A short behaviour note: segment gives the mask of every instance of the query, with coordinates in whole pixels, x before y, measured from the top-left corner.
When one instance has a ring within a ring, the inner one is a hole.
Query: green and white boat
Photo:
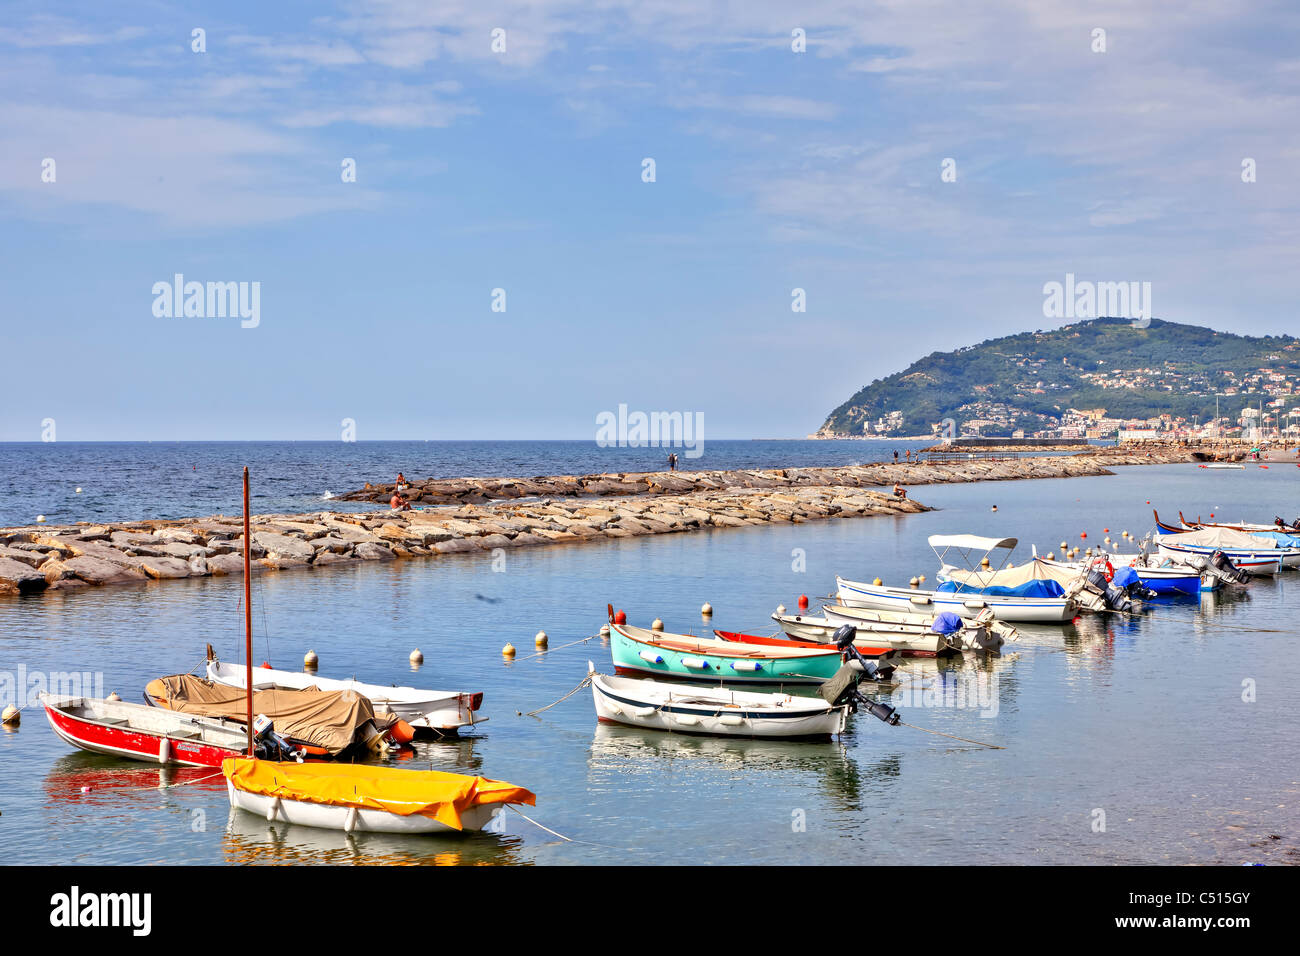
[[[613,663],[618,674],[650,674],[690,680],[755,684],[817,684],[833,678],[840,666],[842,657],[837,649],[763,646],[688,635],[670,634],[623,624],[610,623]]]

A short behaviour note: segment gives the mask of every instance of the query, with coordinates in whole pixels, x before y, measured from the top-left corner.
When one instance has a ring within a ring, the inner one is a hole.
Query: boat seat
[[[99,722],[104,724],[116,726],[125,725],[128,723],[128,719],[123,717],[101,717]]]
[[[190,730],[178,730],[168,733],[170,737],[185,739],[199,738],[201,732],[195,728]]]

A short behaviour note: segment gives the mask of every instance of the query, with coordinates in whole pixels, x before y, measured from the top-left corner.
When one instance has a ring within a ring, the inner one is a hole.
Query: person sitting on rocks
[[[400,491],[395,490],[390,501],[390,506],[393,510],[402,511],[407,511],[411,510],[411,506],[408,500],[402,495]]]
[[[893,487],[893,492],[894,496],[904,500],[907,496],[906,489],[896,483]]]
[[[399,471],[399,473],[396,479],[396,489],[399,490],[406,488],[408,484],[402,472]]]

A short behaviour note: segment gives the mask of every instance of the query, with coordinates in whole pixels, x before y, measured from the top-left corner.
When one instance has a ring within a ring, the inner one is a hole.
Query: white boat
[[[824,737],[842,734],[846,724],[848,711],[846,706],[832,706],[819,697],[797,697],[786,694],[737,691],[724,687],[706,687],[596,674],[594,662],[588,661],[588,670],[598,719],[604,722],[679,733],[742,737],[781,738]]]
[[[1193,556],[1209,558],[1216,551],[1221,551],[1232,562],[1253,575],[1266,576],[1277,573],[1281,567],[1300,565],[1300,549],[1269,547],[1272,542],[1247,533],[1224,528],[1204,528],[1199,530],[1173,534],[1161,534],[1155,539],[1161,556],[1186,563]]]
[[[1204,464],[1202,468],[1213,470],[1244,470],[1245,465],[1237,463],[1214,462]]]
[[[990,538],[971,535],[933,535],[928,540],[943,566],[951,568],[947,561],[948,552],[955,550],[963,554],[974,582],[953,583],[948,587],[934,591],[854,582],[837,576],[838,603],[845,606],[934,614],[950,611],[964,618],[975,618],[988,609],[997,620],[1036,623],[1063,623],[1072,620],[1079,607],[1070,596],[1028,596],[1021,594],[984,593],[977,582],[1005,569],[1005,565],[1017,543],[1015,538]],[[972,560],[973,553],[982,551],[986,562],[989,554],[1002,548],[1008,552],[998,569],[986,569]],[[1044,585],[1040,590],[1055,590]],[[1000,592],[1007,589],[995,586]]]
[[[962,619],[962,628],[947,635],[934,630],[936,618],[931,614],[848,607],[840,605],[823,605],[821,617],[773,613],[772,617],[786,634],[796,639],[828,643],[839,627],[849,623],[857,629],[855,644],[887,645],[907,656],[930,657],[967,650],[993,649],[1001,646],[1005,641],[1018,639],[1016,629],[1007,623],[995,621],[988,612],[980,619]]]
[[[455,733],[462,727],[471,727],[488,719],[475,713],[482,703],[482,693],[463,693],[371,684],[353,680],[332,679],[299,672],[290,672],[266,668],[254,668],[254,690],[280,688],[299,690],[313,688],[329,691],[351,690],[369,699],[377,711],[392,713],[406,721],[413,727],[432,730],[442,734]],[[242,689],[245,685],[245,668],[210,658],[207,662],[207,680]]]

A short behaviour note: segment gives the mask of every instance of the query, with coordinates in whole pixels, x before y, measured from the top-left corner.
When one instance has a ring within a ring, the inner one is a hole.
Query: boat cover
[[[373,736],[388,729],[397,720],[390,714],[377,715],[369,699],[352,691],[322,691],[317,688],[298,690],[278,688],[255,691],[253,699],[254,714],[265,714],[272,720],[275,731],[291,740],[322,748],[333,756],[356,744],[363,744]],[[245,689],[215,683],[185,673],[149,681],[145,694],[169,710],[246,723],[247,709]]]
[[[1193,531],[1161,536],[1161,543],[1219,549],[1248,550],[1274,549],[1283,546],[1264,536],[1218,527],[1210,527]]]
[[[1300,536],[1292,535],[1284,532],[1268,530],[1251,533],[1256,537],[1267,538],[1274,542],[1273,546],[1280,548],[1300,548]]]
[[[937,615],[931,627],[933,633],[944,635],[948,635],[960,630],[963,626],[963,621],[960,616],[952,612],[945,611]]]
[[[424,815],[458,831],[462,829],[461,813],[475,806],[494,803],[535,805],[535,795],[523,787],[478,776],[362,764],[292,763],[258,760],[242,757],[223,760],[222,772],[235,788],[245,792],[333,806],[379,810],[401,816]]]
[[[1127,588],[1132,585],[1140,583],[1140,578],[1136,571],[1131,567],[1119,567],[1115,569],[1111,584],[1116,587]]]
[[[1059,598],[1066,594],[1064,586],[1080,575],[1078,570],[1054,567],[1038,558],[1021,565],[994,571],[964,571],[953,568],[945,569],[949,579],[938,586],[937,592],[977,593],[982,595],[1036,598]]]

